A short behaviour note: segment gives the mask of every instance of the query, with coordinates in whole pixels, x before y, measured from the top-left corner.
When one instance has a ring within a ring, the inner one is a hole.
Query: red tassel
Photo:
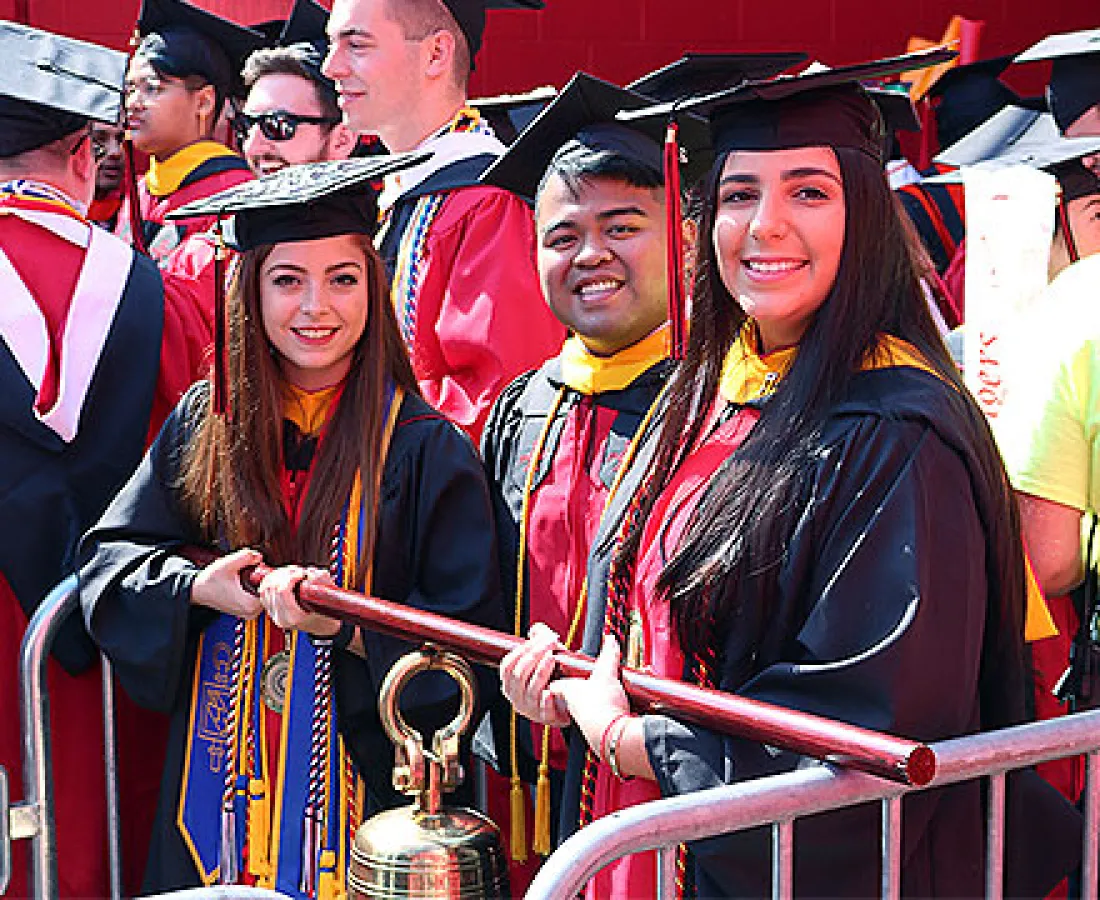
[[[682,360],[685,355],[687,336],[684,272],[680,176],[680,151],[678,141],[678,123],[674,120],[669,123],[666,135],[663,158],[667,223],[667,253],[669,288],[669,315],[671,343],[670,354],[673,359]]]
[[[143,225],[138,187],[138,179],[133,145],[131,139],[127,138],[122,142],[126,164],[125,178],[126,186],[126,192],[129,208],[129,219],[132,247],[136,252],[147,255],[147,249],[144,244]]]
[[[227,251],[219,223],[215,226],[216,244],[214,261],[215,301],[214,348],[213,375],[214,379],[214,414],[224,416],[227,410],[226,339],[226,317],[225,274]]]

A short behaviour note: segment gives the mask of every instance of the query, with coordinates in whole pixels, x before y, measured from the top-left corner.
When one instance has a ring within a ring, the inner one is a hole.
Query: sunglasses
[[[240,143],[244,143],[254,127],[258,124],[264,137],[271,141],[282,142],[293,139],[300,124],[335,125],[342,120],[337,117],[331,117],[302,115],[281,111],[252,115],[242,112],[236,114],[232,120],[232,126]]]

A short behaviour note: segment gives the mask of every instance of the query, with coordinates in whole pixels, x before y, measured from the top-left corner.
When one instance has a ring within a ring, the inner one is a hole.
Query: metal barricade
[[[901,801],[905,794],[980,778],[988,779],[986,898],[1000,900],[1003,894],[1005,778],[1009,771],[1068,756],[1087,755],[1081,900],[1097,900],[1097,862],[1100,815],[1100,714],[1099,710],[933,744],[939,765],[935,779],[922,789],[909,788],[850,770],[840,770],[824,765],[642,804],[601,818],[569,838],[547,859],[528,891],[526,900],[572,900],[593,875],[609,863],[633,853],[657,849],[661,874],[658,898],[674,898],[676,845],[766,825],[772,825],[772,897],[786,900],[793,896],[793,827],[797,818],[877,800],[882,805],[882,897],[894,900],[901,894]]]
[[[36,900],[51,900],[58,895],[56,832],[53,814],[53,786],[47,665],[52,642],[68,615],[78,614],[77,578],[74,574],[62,582],[47,595],[28,624],[21,646],[19,668],[24,797],[20,802],[8,804],[6,776],[0,780],[0,871],[0,894],[4,893],[10,880],[12,842],[23,839],[30,842],[29,886]],[[105,770],[107,793],[109,871],[112,900],[118,900],[122,893],[120,834],[113,676],[109,661],[101,655]]]

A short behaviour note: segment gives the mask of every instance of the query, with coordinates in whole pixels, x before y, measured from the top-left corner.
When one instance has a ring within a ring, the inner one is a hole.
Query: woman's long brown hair
[[[703,654],[721,642],[748,585],[765,598],[777,591],[781,562],[799,516],[804,512],[822,430],[830,412],[869,357],[873,359],[885,334],[913,344],[942,380],[954,387],[947,400],[956,410],[979,469],[974,475],[996,514],[985,525],[994,603],[985,636],[987,657],[1005,661],[999,670],[983,672],[985,679],[1022,677],[1025,576],[1018,510],[987,421],[965,387],[935,327],[918,279],[918,258],[903,227],[897,202],[887,187],[880,164],[857,150],[836,150],[846,201],[844,246],[835,283],[800,341],[798,355],[745,442],[721,467],[688,524],[680,546],[660,576],[658,588],[669,600],[680,643],[688,654]],[[700,434],[706,411],[717,391],[723,361],[747,316],[722,281],[713,239],[718,185],[725,158],[717,160],[705,187],[703,213],[697,240],[697,271],[687,356],[671,382],[668,407],[651,473],[638,500],[640,508],[618,551],[616,571],[629,572],[638,553],[642,527],[657,499]],[[1006,725],[1013,721],[1012,703],[1003,709],[993,700],[987,724]],[[1023,691],[989,683],[987,694],[1019,696]]]
[[[248,546],[261,550],[269,564],[298,563],[328,567],[334,529],[343,515],[357,470],[361,472],[363,508],[376,511],[365,519],[363,548],[373,548],[377,525],[376,474],[384,463],[381,441],[387,411],[385,399],[388,384],[417,395],[417,385],[389,298],[388,282],[383,265],[370,240],[364,236],[360,242],[367,263],[366,283],[369,308],[366,328],[356,347],[341,397],[319,445],[296,533],[284,509],[280,485],[285,394],[277,357],[263,330],[261,311],[261,270],[273,247],[259,247],[242,254],[228,294],[228,410],[223,418],[207,411],[185,456],[182,483],[184,501],[210,541],[225,541],[232,549]],[[362,587],[364,573],[359,571],[355,587]]]

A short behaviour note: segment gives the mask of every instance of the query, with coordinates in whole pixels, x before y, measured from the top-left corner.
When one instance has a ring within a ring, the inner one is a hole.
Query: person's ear
[[[454,67],[456,48],[455,36],[449,30],[438,30],[424,39],[422,54],[423,72],[426,78],[433,80],[449,77]]]
[[[347,124],[342,122],[335,125],[329,133],[326,144],[326,159],[339,160],[348,158],[357,145],[357,136]]]
[[[215,125],[215,112],[217,104],[217,95],[215,86],[208,84],[194,91],[194,109],[199,121],[200,129],[204,135],[212,132]]]

